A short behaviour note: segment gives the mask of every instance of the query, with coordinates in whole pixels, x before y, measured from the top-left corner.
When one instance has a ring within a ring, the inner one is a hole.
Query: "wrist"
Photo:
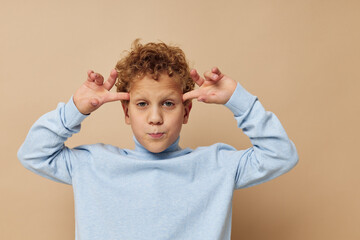
[[[230,98],[225,104],[225,106],[231,110],[234,114],[235,116],[239,116],[245,113],[253,105],[254,101],[258,98],[250,93],[238,83],[237,83],[234,91]]]
[[[72,98],[74,107],[77,109],[80,114],[85,115],[89,115],[92,111],[89,110],[91,109],[86,108],[82,102],[83,101],[81,101],[74,96]]]
[[[65,108],[66,119],[69,119],[69,124],[74,126],[79,124],[89,115],[81,113],[75,104],[73,96],[72,96],[68,102],[66,103]]]
[[[224,105],[228,102],[229,102],[229,101],[233,95],[237,87],[237,85],[238,83],[234,80],[231,79],[231,81],[228,81],[226,88],[227,89],[226,94],[226,96],[224,100],[221,104],[225,104]]]

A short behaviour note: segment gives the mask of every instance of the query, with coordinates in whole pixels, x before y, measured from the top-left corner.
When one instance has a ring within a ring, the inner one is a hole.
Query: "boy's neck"
[[[135,144],[135,151],[140,152],[148,153],[152,154],[156,154],[167,153],[174,152],[180,150],[181,150],[179,143],[180,137],[177,138],[174,143],[169,146],[168,148],[163,151],[159,153],[155,153],[151,152],[148,150],[143,146],[139,143],[135,136],[133,136],[133,137]]]

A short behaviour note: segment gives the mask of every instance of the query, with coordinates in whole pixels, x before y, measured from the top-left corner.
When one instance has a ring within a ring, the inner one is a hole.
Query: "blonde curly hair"
[[[118,74],[115,86],[116,86],[118,92],[130,92],[131,86],[135,79],[140,79],[146,75],[150,75],[155,80],[157,80],[161,74],[166,74],[182,85],[183,94],[194,89],[194,83],[190,76],[190,70],[183,51],[178,47],[166,45],[164,42],[156,43],[151,42],[144,45],[140,44],[140,39],[136,39],[132,44],[131,51],[127,51],[127,55],[118,61],[115,68]]]

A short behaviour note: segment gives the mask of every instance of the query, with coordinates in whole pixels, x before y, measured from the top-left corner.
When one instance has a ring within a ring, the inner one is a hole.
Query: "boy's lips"
[[[161,133],[148,133],[149,136],[154,139],[159,139],[166,133],[162,132],[159,132]]]

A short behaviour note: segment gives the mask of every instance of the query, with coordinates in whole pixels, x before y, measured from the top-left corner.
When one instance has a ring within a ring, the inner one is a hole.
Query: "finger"
[[[94,82],[97,76],[97,74],[93,72],[88,75],[90,76],[88,76],[91,82]]]
[[[195,90],[190,91],[184,94],[183,95],[183,102],[190,99],[198,98],[201,94],[200,90],[199,89],[195,89]]]
[[[104,78],[101,74],[97,73],[93,73],[90,75],[94,78],[94,82],[98,85],[100,86],[103,85],[104,79]]]
[[[95,72],[92,70],[88,70],[87,73],[88,76],[87,81],[91,82],[94,80],[92,79],[91,79],[90,75]]]
[[[117,92],[115,93],[109,93],[106,98],[105,101],[106,102],[110,102],[122,100],[129,100],[130,98],[130,94],[127,92]]]
[[[219,75],[217,75],[217,74],[210,71],[206,71],[204,74],[205,79],[208,81],[215,81],[219,79]]]
[[[190,75],[194,82],[199,86],[200,86],[204,83],[204,79],[200,77],[200,76],[195,69],[193,69],[190,71]]]
[[[115,69],[113,69],[110,73],[108,80],[104,83],[104,88],[108,90],[109,90],[114,86],[116,79],[118,75]]]
[[[213,67],[212,69],[212,73],[217,74],[219,77],[220,78],[224,77],[223,76],[223,75],[219,69],[218,67]]]

